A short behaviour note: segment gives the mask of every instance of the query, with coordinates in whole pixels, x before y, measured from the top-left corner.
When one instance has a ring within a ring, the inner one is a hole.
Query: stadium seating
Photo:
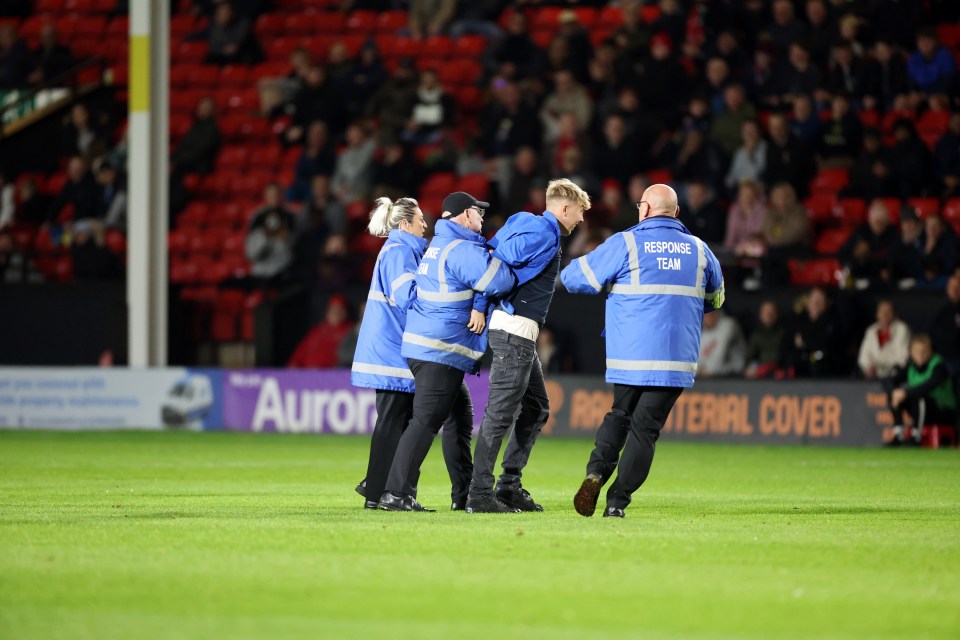
[[[921,446],[928,448],[939,448],[942,446],[957,446],[956,426],[947,424],[935,424],[931,425],[924,425],[921,435]]]

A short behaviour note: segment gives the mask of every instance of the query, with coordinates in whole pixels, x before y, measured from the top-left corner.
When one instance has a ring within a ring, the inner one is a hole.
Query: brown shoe
[[[602,486],[600,477],[594,474],[589,474],[583,481],[573,500],[574,506],[577,513],[583,516],[588,517],[592,516],[595,512],[599,494]]]

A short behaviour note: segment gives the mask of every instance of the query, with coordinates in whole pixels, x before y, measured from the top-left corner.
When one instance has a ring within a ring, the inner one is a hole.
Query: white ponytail
[[[375,206],[370,215],[370,221],[367,228],[370,234],[379,237],[387,237],[392,229],[398,228],[399,224],[405,220],[412,223],[419,205],[414,198],[401,198],[394,202],[390,198],[380,197],[375,202]]]

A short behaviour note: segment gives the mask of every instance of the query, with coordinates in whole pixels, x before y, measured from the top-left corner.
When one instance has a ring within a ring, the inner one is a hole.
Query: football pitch
[[[56,433],[0,431],[0,638],[523,638],[960,638],[960,451],[781,448],[660,443],[651,477],[622,520],[578,517],[572,504],[592,442],[543,438],[534,451],[524,483],[546,512],[514,515],[449,513],[449,484],[436,443],[419,482],[421,503],[441,510],[434,514],[367,512],[352,488],[364,473],[368,438],[184,433]]]

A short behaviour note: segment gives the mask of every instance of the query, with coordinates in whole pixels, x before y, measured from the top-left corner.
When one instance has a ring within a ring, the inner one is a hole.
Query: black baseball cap
[[[445,219],[458,216],[465,210],[469,208],[474,207],[484,210],[490,207],[490,203],[479,201],[471,195],[465,192],[460,191],[449,194],[444,200],[442,204],[442,217]]]

